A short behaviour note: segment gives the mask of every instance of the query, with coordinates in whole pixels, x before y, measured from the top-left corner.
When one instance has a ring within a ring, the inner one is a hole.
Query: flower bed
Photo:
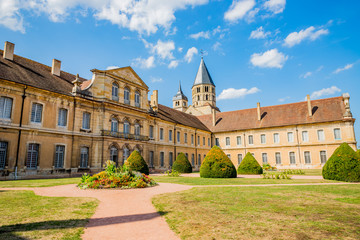
[[[143,188],[157,185],[157,183],[151,178],[149,176],[139,172],[133,171],[126,166],[120,167],[117,168],[114,162],[108,160],[106,163],[105,171],[103,171],[93,175],[92,176],[86,173],[81,177],[81,181],[78,185],[79,188],[84,189],[90,188],[94,189],[115,188],[120,188],[124,189],[131,188]]]

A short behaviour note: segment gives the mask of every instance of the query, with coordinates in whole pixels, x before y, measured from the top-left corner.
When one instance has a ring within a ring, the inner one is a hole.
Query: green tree
[[[249,152],[248,152],[245,157],[242,161],[237,170],[238,174],[261,174],[263,173],[263,169],[259,164],[252,154]]]

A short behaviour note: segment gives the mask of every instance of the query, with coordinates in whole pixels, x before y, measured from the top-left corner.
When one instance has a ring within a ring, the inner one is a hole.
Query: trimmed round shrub
[[[352,182],[360,182],[360,158],[356,152],[346,143],[342,143],[334,152],[328,160],[324,166],[322,170],[322,175],[324,179]]]
[[[360,158],[360,149],[358,149],[356,153],[357,153]]]
[[[192,173],[192,167],[189,161],[184,153],[180,152],[177,157],[174,163],[173,162],[172,170],[181,173]]]
[[[218,146],[214,146],[208,153],[204,159],[202,164],[200,168],[200,177],[207,178],[236,178],[237,176],[236,169],[232,162]]]
[[[136,171],[143,173],[147,175],[149,174],[149,169],[147,164],[139,152],[140,151],[134,150],[125,162],[125,165],[129,167],[131,170]]]
[[[263,173],[263,169],[259,164],[252,154],[249,152],[248,152],[245,157],[242,161],[237,170],[238,174],[261,174]]]

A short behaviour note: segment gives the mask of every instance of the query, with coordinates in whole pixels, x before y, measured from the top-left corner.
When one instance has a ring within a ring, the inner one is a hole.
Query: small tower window
[[[209,99],[208,95],[205,95],[207,101],[208,99],[209,101]]]
[[[205,86],[205,92],[209,92],[209,87],[207,86]]]
[[[197,99],[199,102],[200,100],[200,96],[198,94]]]
[[[213,86],[212,88],[212,92],[215,93],[215,90]]]
[[[197,93],[201,92],[200,91],[200,87],[197,87]]]

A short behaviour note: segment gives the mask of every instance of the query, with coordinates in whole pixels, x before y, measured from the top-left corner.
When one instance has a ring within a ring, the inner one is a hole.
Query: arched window
[[[112,118],[111,121],[111,132],[118,132],[118,122],[116,118]]]
[[[127,159],[129,157],[130,153],[129,149],[125,146],[123,149],[123,160],[122,164],[124,164],[124,163]]]
[[[141,135],[140,134],[140,126],[137,122],[135,125],[135,129],[134,134],[137,136]]]
[[[125,87],[124,92],[124,103],[126,104],[130,104],[130,89],[127,87]]]
[[[198,94],[197,99],[199,102],[200,100],[200,96]]]
[[[125,119],[124,124],[123,130],[124,134],[129,134],[130,132],[130,125],[128,121],[126,120]]]
[[[113,145],[110,149],[110,160],[115,162],[117,166],[118,164],[118,149],[114,146]]]
[[[117,101],[119,100],[118,95],[118,91],[119,87],[117,83],[115,82],[113,82],[112,87],[112,100]]]
[[[137,90],[135,93],[135,105],[136,107],[140,107],[140,94]]]
[[[205,96],[206,96],[206,100],[209,100],[208,97],[207,93]]]

